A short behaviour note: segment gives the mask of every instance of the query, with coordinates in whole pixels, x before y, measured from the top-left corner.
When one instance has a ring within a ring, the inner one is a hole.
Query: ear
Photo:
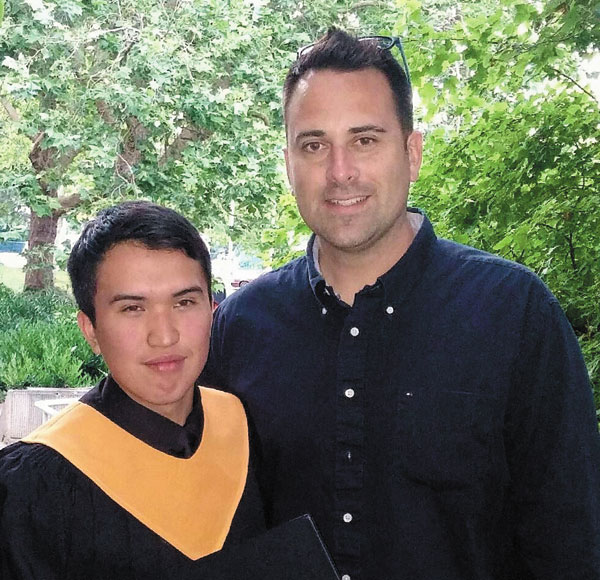
[[[413,131],[409,136],[407,140],[407,147],[409,159],[410,178],[411,182],[415,182],[418,178],[422,160],[422,154],[423,140],[422,133],[418,131]]]
[[[102,354],[97,340],[93,323],[87,315],[80,310],[77,315],[77,322],[80,329],[86,340],[95,354]]]
[[[283,151],[284,153],[285,162],[287,178],[290,185],[292,194],[295,195],[295,192],[294,192],[292,179],[290,165],[288,148],[286,146]]]

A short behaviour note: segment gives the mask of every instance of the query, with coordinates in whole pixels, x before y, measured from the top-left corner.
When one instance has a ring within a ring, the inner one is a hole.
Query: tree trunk
[[[54,263],[54,244],[56,239],[59,216],[54,213],[49,216],[38,216],[32,210],[30,220],[29,239],[27,253],[27,261],[24,290],[39,290],[53,287],[54,281],[53,267]]]
[[[27,264],[25,268],[25,277],[24,290],[40,290],[53,287],[54,281],[54,250],[59,218],[70,209],[77,206],[81,201],[78,194],[58,198],[58,189],[50,186],[43,175],[50,170],[58,169],[58,176],[67,169],[79,152],[78,148],[61,152],[55,147],[44,148],[42,144],[45,136],[45,131],[40,131],[33,140],[33,145],[29,154],[29,158],[36,175],[41,191],[49,198],[55,198],[60,208],[52,210],[51,215],[39,216],[31,209],[28,247],[26,252]]]

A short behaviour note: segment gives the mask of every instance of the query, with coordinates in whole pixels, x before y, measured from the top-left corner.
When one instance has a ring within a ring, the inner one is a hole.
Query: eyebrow
[[[355,134],[372,131],[380,133],[388,132],[383,127],[375,125],[370,124],[362,126],[350,128],[349,132]]]
[[[357,134],[365,132],[374,131],[374,132],[383,133],[388,132],[382,127],[377,125],[370,124],[356,127],[351,127],[348,132],[352,134]],[[296,142],[304,138],[309,137],[322,137],[326,135],[325,131],[316,129],[310,130],[303,131],[297,134],[296,138]]]
[[[111,304],[122,301],[143,301],[147,298],[144,296],[129,294],[117,294],[110,300],[109,304]],[[191,286],[193,287],[186,288],[176,292],[172,296],[173,298],[177,298],[187,294],[196,292],[201,294],[205,292],[201,286]]]
[[[297,134],[295,140],[297,142],[302,139],[306,137],[322,137],[325,135],[325,131],[314,129],[316,130],[311,130],[303,131]]]
[[[133,295],[129,294],[118,294],[114,296],[113,296],[109,303],[110,304],[112,304],[121,301],[142,301],[146,298],[142,296]]]
[[[186,294],[191,293],[198,293],[203,294],[204,292],[203,288],[200,286],[193,286],[179,291],[173,294],[173,297],[179,297]]]

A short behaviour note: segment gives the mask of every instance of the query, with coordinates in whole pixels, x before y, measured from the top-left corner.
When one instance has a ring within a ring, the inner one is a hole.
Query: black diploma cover
[[[198,578],[206,578],[212,580],[340,580],[335,567],[309,515],[304,515],[274,528],[256,537],[235,546],[227,547],[202,559],[204,567],[200,567]]]

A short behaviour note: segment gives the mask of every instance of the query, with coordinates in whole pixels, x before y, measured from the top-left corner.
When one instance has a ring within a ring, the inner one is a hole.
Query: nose
[[[327,170],[327,176],[329,180],[343,186],[355,180],[359,174],[358,169],[354,157],[350,151],[344,147],[332,146],[329,157],[329,164]]]
[[[153,313],[149,324],[147,341],[149,345],[153,347],[167,347],[176,344],[179,340],[179,332],[174,320],[174,313],[170,312]]]

